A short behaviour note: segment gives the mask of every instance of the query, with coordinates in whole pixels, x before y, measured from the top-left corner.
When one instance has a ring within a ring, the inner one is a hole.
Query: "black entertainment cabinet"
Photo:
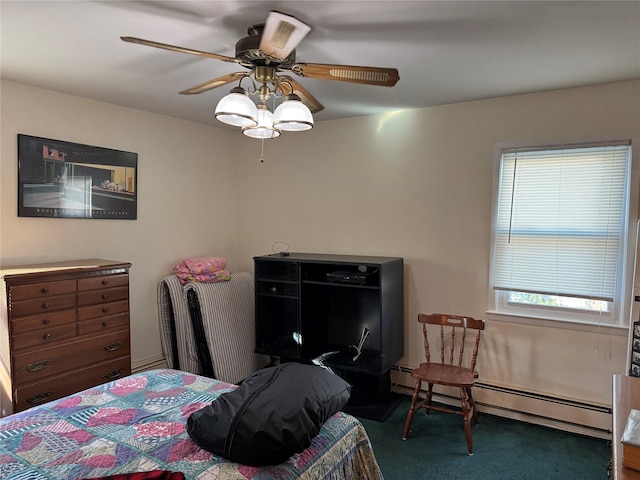
[[[335,352],[322,362],[353,385],[350,405],[355,413],[367,414],[355,410],[361,407],[373,411],[383,409],[388,400],[390,384],[390,370],[403,355],[404,337],[403,286],[403,259],[398,257],[384,257],[298,253],[288,255],[274,254],[254,257],[256,312],[256,352],[269,355],[280,361],[296,361],[308,363],[323,354]],[[371,413],[374,418],[386,414]],[[361,344],[360,355],[356,347]]]

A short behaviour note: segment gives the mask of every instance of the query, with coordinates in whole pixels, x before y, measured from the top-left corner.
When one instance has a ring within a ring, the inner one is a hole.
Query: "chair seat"
[[[459,387],[473,387],[475,380],[479,377],[478,372],[467,368],[440,364],[436,363],[421,363],[419,367],[412,370],[411,375],[413,378],[430,383]]]

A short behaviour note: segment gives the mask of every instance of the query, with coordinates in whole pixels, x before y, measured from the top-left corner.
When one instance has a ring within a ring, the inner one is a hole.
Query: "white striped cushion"
[[[169,368],[176,368],[196,374],[200,374],[202,370],[193,341],[193,332],[186,295],[186,291],[174,273],[162,279],[159,284],[157,297],[162,349]],[[179,365],[174,365],[173,359],[174,355],[171,324],[172,318],[175,322],[177,353]]]
[[[212,359],[216,378],[229,383],[237,383],[268,363],[269,358],[254,353],[255,343],[255,310],[253,277],[248,273],[233,273],[229,281],[214,283],[206,283],[190,282],[184,286],[185,291],[192,290],[196,293],[200,306],[206,339]]]

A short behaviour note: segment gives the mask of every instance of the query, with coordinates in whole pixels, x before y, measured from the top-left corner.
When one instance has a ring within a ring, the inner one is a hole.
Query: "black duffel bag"
[[[287,363],[263,369],[246,378],[237,389],[221,395],[208,406],[190,415],[187,422],[187,432],[200,447],[217,455],[242,464],[254,466],[276,465],[283,462],[295,453],[299,453],[308,447],[326,420],[345,406],[350,396],[350,385],[327,369],[320,366],[295,363]]]

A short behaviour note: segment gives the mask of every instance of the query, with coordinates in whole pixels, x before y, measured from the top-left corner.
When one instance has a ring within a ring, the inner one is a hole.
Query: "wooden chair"
[[[478,414],[472,394],[472,389],[479,373],[475,370],[481,333],[485,328],[485,321],[471,317],[443,314],[418,314],[418,321],[422,324],[426,363],[421,363],[419,367],[412,370],[411,376],[416,379],[416,383],[412,400],[406,420],[402,438],[407,439],[415,412],[424,407],[427,415],[431,409],[447,413],[452,413],[463,416],[464,421],[464,427],[469,456],[473,454],[471,428],[470,424],[471,418],[478,425]],[[432,405],[433,384],[460,388],[461,410],[451,408]],[[428,336],[428,325],[439,325],[440,353],[439,363],[431,362],[430,346]],[[419,395],[423,382],[427,382],[428,386],[425,399],[420,401]],[[474,330],[476,335],[470,334],[474,338],[467,339],[467,330]],[[465,353],[465,342],[474,347],[470,353],[468,347]]]

